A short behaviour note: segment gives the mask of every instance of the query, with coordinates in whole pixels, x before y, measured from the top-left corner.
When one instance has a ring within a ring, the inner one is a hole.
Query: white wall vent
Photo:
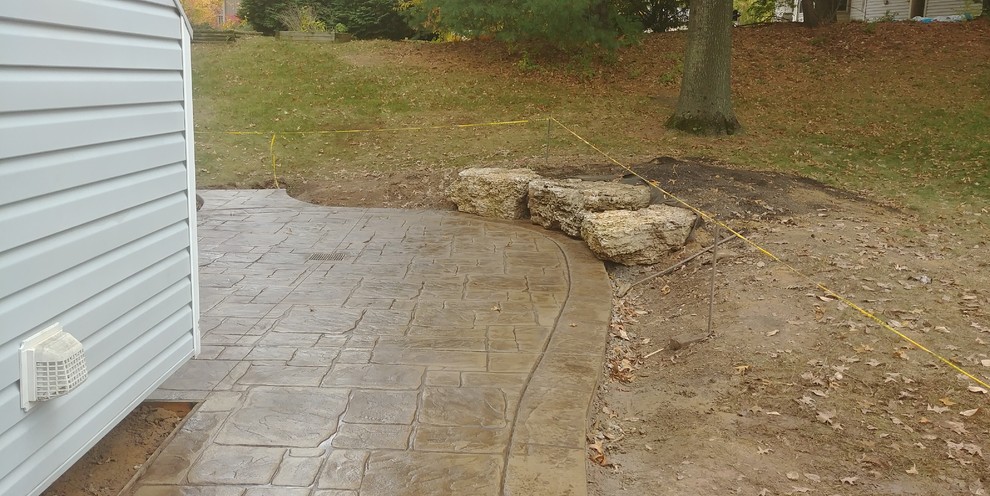
[[[83,346],[78,340],[63,330],[60,324],[56,323],[23,341],[20,347],[20,379],[21,407],[26,410],[30,408],[34,402],[46,401],[67,394],[85,381],[88,375],[86,366]]]

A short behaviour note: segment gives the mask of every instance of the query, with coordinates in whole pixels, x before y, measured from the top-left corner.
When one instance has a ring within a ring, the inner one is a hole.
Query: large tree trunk
[[[691,0],[687,42],[684,64],[684,72],[676,111],[666,124],[670,127],[697,134],[710,135],[735,134],[741,127],[733,111],[730,82],[731,78],[730,64],[731,56],[732,0]]]

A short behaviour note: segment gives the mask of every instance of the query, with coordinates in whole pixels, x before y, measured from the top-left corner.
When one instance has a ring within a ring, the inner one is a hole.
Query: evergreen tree
[[[476,0],[416,0],[408,3],[408,14],[413,24],[433,31],[471,38],[492,38],[521,43],[538,43],[565,50],[584,49],[602,49],[611,50],[617,48],[623,40],[633,38],[639,31],[637,23],[619,12],[618,2],[611,0],[500,0],[480,2]]]

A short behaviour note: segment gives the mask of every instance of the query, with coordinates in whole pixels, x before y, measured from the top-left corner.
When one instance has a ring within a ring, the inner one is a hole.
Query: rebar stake
[[[547,121],[547,133],[546,144],[545,163],[548,168],[549,164],[550,146],[552,117],[548,116]]]
[[[716,221],[714,224],[714,241],[715,239],[712,255],[712,268],[710,284],[709,307],[707,330],[708,337],[713,337],[713,327],[712,325],[714,309],[715,287],[715,283],[717,267],[717,262],[719,239],[719,225]]]

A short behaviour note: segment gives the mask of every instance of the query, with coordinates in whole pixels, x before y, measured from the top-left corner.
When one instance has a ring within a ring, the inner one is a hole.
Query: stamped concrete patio
[[[610,307],[610,288],[604,268],[581,243],[522,223],[492,221],[452,212],[320,207],[295,201],[280,190],[207,191],[199,222],[203,352],[155,391],[153,398],[202,402],[131,488],[136,495],[312,495],[316,496],[427,495],[586,495],[585,430],[589,404],[601,369]]]

